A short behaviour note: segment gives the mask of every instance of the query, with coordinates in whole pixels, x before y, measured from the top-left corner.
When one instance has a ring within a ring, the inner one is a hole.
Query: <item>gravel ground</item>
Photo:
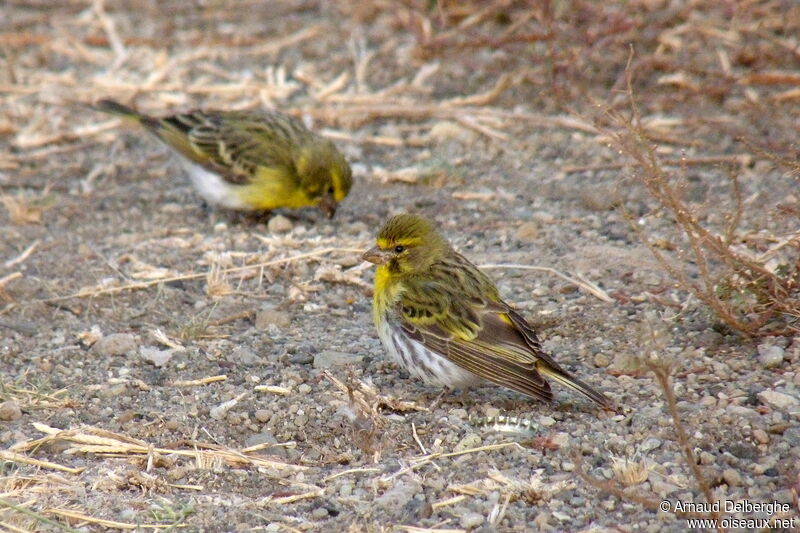
[[[577,468],[658,501],[699,502],[704,499],[683,455],[660,388],[641,360],[653,352],[673,367],[678,406],[701,469],[717,499],[790,503],[800,457],[800,337],[747,341],[718,325],[707,309],[677,290],[614,207],[621,201],[653,235],[669,238],[673,228],[641,190],[616,188],[619,171],[563,172],[565,164],[607,162],[610,152],[589,133],[506,124],[507,143],[453,121],[436,119],[425,122],[373,121],[359,128],[360,135],[420,137],[424,143],[396,146],[336,140],[357,171],[354,190],[331,222],[314,210],[276,213],[269,221],[252,221],[203,207],[172,157],[154,139],[111,123],[79,150],[52,153],[0,173],[5,193],[41,194],[50,203],[39,223],[21,224],[0,212],[2,261],[11,261],[36,242],[33,252],[0,272],[23,274],[5,287],[0,346],[0,441],[3,450],[44,436],[41,425],[99,435],[99,429],[158,448],[194,451],[202,443],[233,450],[262,445],[249,455],[269,460],[259,465],[159,452],[81,453],[67,437],[52,440],[25,455],[82,470],[72,474],[12,461],[0,464],[0,497],[83,531],[103,530],[103,526],[47,511],[68,508],[91,517],[136,524],[181,523],[187,531],[388,531],[397,526],[477,531],[581,530],[686,531],[686,520],[588,486],[578,475]],[[504,294],[539,330],[546,348],[561,363],[623,406],[622,414],[607,413],[559,387],[556,404],[546,405],[494,387],[444,392],[421,384],[386,360],[370,318],[372,271],[358,260],[387,216],[409,210],[431,216],[462,253],[478,264],[512,264],[545,267],[584,276],[611,296],[611,304],[550,273],[503,267],[488,270]],[[304,13],[287,9],[283,23],[269,22],[273,38],[291,35],[312,21],[323,26],[321,35],[288,48],[269,60],[331,79],[353,61],[344,36],[351,30],[340,13],[323,9]],[[751,199],[743,228],[761,228],[758,214],[798,191],[795,180],[770,165],[755,164],[742,172],[743,197]],[[141,84],[138,59],[114,71],[57,54],[40,60],[49,77],[89,78],[92,94],[112,96],[110,79]],[[436,100],[483,91],[492,84],[456,64],[442,66],[432,85]],[[691,198],[698,204],[726,202],[724,170],[693,168]],[[379,54],[370,68],[370,87],[382,87],[409,74],[393,62],[411,39],[400,36],[397,54]],[[105,118],[76,108],[56,109],[53,128],[73,129]],[[0,506],[0,521],[32,530],[58,529]],[[222,64],[237,76],[266,67],[244,54]],[[176,32],[202,32],[209,19],[184,14],[176,19]],[[87,9],[53,13],[58,28],[79,27]],[[52,107],[47,92],[17,98],[17,105],[33,102],[40,115]],[[144,10],[143,40],[158,37],[157,13]],[[132,34],[133,15],[108,8],[122,34]],[[382,178],[399,169],[414,169],[415,184]],[[177,107],[196,101],[176,88],[167,94]],[[485,418],[520,417],[514,432]],[[364,36],[369,46],[380,49],[378,23]],[[524,103],[527,93],[521,88],[509,97]],[[19,19],[38,14],[17,6]],[[225,380],[187,384],[222,374]],[[289,100],[302,108],[303,92]],[[120,292],[109,288],[145,283]],[[207,73],[221,65],[198,64]],[[767,516],[744,512],[729,516]]]

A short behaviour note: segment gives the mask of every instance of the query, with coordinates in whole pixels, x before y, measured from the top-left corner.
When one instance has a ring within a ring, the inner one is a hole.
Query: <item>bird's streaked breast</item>
[[[397,322],[396,318],[388,312],[383,314],[377,324],[378,334],[384,346],[392,359],[404,368],[413,376],[431,385],[446,386],[452,388],[463,388],[478,384],[484,380],[474,374],[462,368],[440,355],[430,350],[422,344],[411,338],[404,332]]]

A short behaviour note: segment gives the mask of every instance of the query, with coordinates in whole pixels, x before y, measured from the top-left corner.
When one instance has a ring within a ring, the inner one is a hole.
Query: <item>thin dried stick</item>
[[[412,464],[380,479],[383,482],[387,482],[419,467],[429,463],[435,459],[453,457],[467,454],[500,449],[510,446],[524,449],[518,442],[506,442],[489,445],[457,451],[444,453],[440,452],[430,454],[411,458]]]
[[[655,511],[659,511],[662,500],[641,495],[640,493],[624,490],[615,483],[609,480],[604,480],[593,477],[586,472],[583,465],[583,459],[577,451],[572,457],[575,468],[575,473],[585,482],[591,486],[614,496],[621,500],[636,503],[647,509]],[[685,518],[713,519],[714,515],[703,513],[678,511],[672,510],[671,512],[676,515]]]
[[[210,444],[193,443],[193,449],[189,450],[173,448],[156,447],[149,443],[120,434],[98,428],[89,427],[73,430],[61,430],[36,422],[33,427],[47,435],[42,438],[12,446],[12,453],[34,450],[46,443],[55,440],[62,440],[73,444],[67,453],[89,453],[116,456],[150,456],[155,453],[166,455],[175,455],[189,457],[198,460],[215,460],[234,465],[247,465],[274,468],[281,470],[300,471],[306,470],[308,467],[268,459],[264,457],[247,455],[240,450],[232,449]],[[207,450],[198,450],[199,446]]]
[[[707,502],[711,505],[714,501],[713,494],[696,460],[687,434],[679,413],[672,383],[671,377],[667,368],[659,365],[652,364],[648,367],[655,375],[660,387],[665,395],[667,408],[672,420],[685,460],[689,466],[696,481]],[[721,519],[721,514],[716,512],[712,514],[717,520]]]
[[[76,468],[64,466],[53,462],[34,459],[12,451],[6,450],[0,450],[0,459],[10,462],[32,465],[41,468],[45,468],[75,474],[80,474],[85,468]]]
[[[292,503],[307,499],[311,499],[323,496],[325,491],[324,487],[318,489],[299,494],[275,498],[267,497],[261,500],[262,503],[266,503],[278,505]]]
[[[171,385],[177,387],[186,387],[203,386],[208,384],[213,383],[219,382],[227,380],[227,375],[218,375],[192,380],[180,380],[172,382]]]
[[[37,239],[17,257],[7,260],[4,264],[4,268],[10,268],[24,262],[33,253],[40,243],[41,241]]]
[[[745,166],[752,161],[752,154],[732,154],[734,155],[714,156],[690,157],[663,159],[659,161],[662,166],[697,166],[723,164],[730,163]],[[567,173],[575,173],[600,170],[616,170],[632,166],[639,166],[639,162],[634,161],[622,163],[604,163],[585,165],[569,165],[561,167],[561,171]]]
[[[43,511],[45,512],[78,520],[84,522],[93,523],[108,528],[112,528],[128,530],[132,530],[140,528],[151,529],[174,529],[176,524],[152,524],[128,523],[103,519],[97,518],[79,511],[68,509],[50,508]]]
[[[122,64],[127,57],[128,53],[126,48],[116,29],[113,19],[108,16],[105,11],[105,0],[94,0],[92,8],[96,15],[100,21],[116,56],[115,64],[118,66]]]
[[[146,288],[163,283],[185,280],[198,279],[208,277],[208,272],[203,273],[187,274],[128,284],[123,286],[78,292],[68,295],[39,300],[44,303],[60,301],[73,298],[93,297],[105,294],[115,294],[126,291]],[[225,274],[245,271],[294,262],[304,259],[328,254],[334,252],[362,252],[364,251],[346,248],[329,247],[290,257],[273,260],[240,267],[231,267],[218,271]]]
[[[522,121],[538,127],[544,127],[573,129],[594,134],[598,134],[598,128],[579,118],[563,116],[549,116],[520,112],[515,112],[491,108],[486,108],[467,106],[446,106],[439,104],[406,103],[357,104],[335,108],[329,106],[325,108],[288,111],[294,115],[301,115],[306,113],[315,118],[330,122],[340,118],[349,118],[362,117],[364,122],[382,118],[394,118],[421,119],[434,118],[455,120],[459,117],[467,115],[478,118],[492,118],[500,120]]]
[[[336,473],[329,476],[323,479],[323,482],[328,482],[339,477],[355,473],[368,473],[379,472],[382,470],[378,468],[353,468]]]
[[[64,524],[62,524],[24,507],[23,506],[17,505],[2,498],[0,498],[0,507],[8,508],[30,517],[38,522],[50,525],[62,531],[66,531],[68,533],[79,533],[78,530],[72,528]]]
[[[576,279],[564,274],[553,268],[536,266],[513,264],[485,264],[480,266],[480,268],[490,269],[495,268],[503,268],[529,270],[544,272],[552,274],[588,292],[606,303],[615,303],[615,301],[603,290],[594,283],[584,278],[580,279]]]
[[[0,295],[7,284],[8,285],[12,281],[19,279],[23,277],[22,273],[17,271],[9,274],[1,278],[0,279]]]

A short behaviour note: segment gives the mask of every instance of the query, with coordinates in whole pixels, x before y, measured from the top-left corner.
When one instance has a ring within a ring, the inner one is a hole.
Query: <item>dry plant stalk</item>
[[[19,505],[0,497],[0,509],[7,508],[21,515],[29,517],[36,524],[46,524],[51,526],[60,531],[64,531],[68,533],[77,533],[78,530],[72,528],[48,518],[42,514],[34,511],[27,507],[27,503],[24,505]],[[4,531],[30,531],[27,529],[23,530],[12,525],[10,522],[3,520],[0,525],[4,527]],[[31,527],[35,527],[33,524]]]
[[[622,500],[638,504],[650,510],[656,511],[660,511],[661,499],[654,496],[648,496],[642,495],[640,489],[630,490],[626,490],[622,488],[616,483],[612,481],[600,479],[593,476],[586,472],[583,466],[582,458],[579,453],[575,453],[572,458],[576,466],[575,471],[582,480],[591,486],[614,496]],[[670,512],[675,515],[682,518],[714,519],[718,517],[704,513],[671,510]]]
[[[639,357],[640,363],[655,375],[656,381],[664,396],[667,409],[675,429],[677,442],[691,471],[698,488],[709,505],[714,504],[714,497],[710,487],[697,462],[684,424],[679,414],[672,382],[672,375],[675,369],[675,361],[664,355],[669,334],[663,323],[652,316],[647,316],[641,329],[643,350]],[[590,485],[613,495],[623,500],[639,504],[648,509],[664,512],[660,505],[664,498],[642,494],[640,490],[633,491],[624,489],[621,485],[627,484],[624,480],[620,482],[608,481],[593,477],[584,470],[581,454],[577,452],[573,456],[573,461],[576,465],[576,472],[580,478]],[[671,509],[667,512],[683,518],[697,518],[714,519],[716,524],[721,524],[722,513],[718,511],[713,513],[687,512]],[[643,482],[646,475],[646,471],[638,478],[630,481]],[[718,526],[719,532],[724,530]]]
[[[30,463],[31,459],[23,454],[34,452],[47,442],[62,441],[70,444],[69,448],[65,450],[64,454],[88,453],[105,456],[120,457],[144,457],[149,462],[155,454],[187,457],[194,460],[201,469],[210,465],[222,466],[227,465],[236,467],[245,466],[272,468],[287,471],[304,471],[306,467],[272,459],[257,455],[249,455],[243,450],[194,441],[187,443],[187,447],[178,447],[162,448],[150,443],[121,434],[90,426],[67,430],[62,430],[39,423],[33,423],[36,429],[47,436],[31,441],[27,441],[13,446],[7,451],[13,456],[6,456],[9,461]],[[58,466],[47,465],[51,468]]]
[[[648,479],[649,473],[646,462],[642,457],[621,457],[611,456],[612,464],[612,470],[618,482],[625,486],[634,486],[639,485]]]
[[[6,291],[6,286],[12,282],[23,277],[22,273],[17,271],[2,277],[0,277],[0,300],[10,302],[14,300]]]
[[[744,209],[742,194],[735,170],[729,173],[730,190],[734,208],[724,216],[725,226],[715,231],[708,222],[702,219],[699,210],[684,199],[686,186],[685,169],[678,173],[668,171],[645,132],[629,78],[628,91],[632,118],[611,110],[605,112],[605,124],[598,124],[598,128],[606,137],[613,148],[633,161],[632,179],[643,187],[680,231],[679,238],[686,244],[685,248],[678,246],[679,265],[669,260],[658,244],[663,241],[651,236],[636,224],[629,212],[624,214],[631,228],[648,248],[665,271],[683,288],[709,307],[721,321],[733,330],[749,336],[764,336],[794,334],[799,330],[791,322],[800,318],[800,235],[794,233],[784,238],[774,236],[783,250],[782,261],[776,265],[774,255],[779,249],[776,244],[769,252],[756,255],[735,246],[742,240],[739,228]],[[691,270],[695,264],[699,275],[694,279]]]
[[[554,39],[549,24],[549,3],[544,3],[543,8],[529,2],[501,1],[477,2],[428,2],[416,0],[408,0],[399,3],[396,15],[399,23],[417,39],[417,54],[424,58],[450,50],[461,51],[479,48],[500,49],[542,41],[549,43]],[[491,22],[508,19],[508,23],[499,33]]]
[[[211,264],[208,272],[206,275],[206,286],[205,291],[207,296],[214,298],[219,298],[230,294],[234,292],[228,280],[223,260],[220,256],[216,256]]]
[[[371,456],[376,464],[379,460],[382,450],[388,439],[385,431],[387,423],[381,413],[381,408],[387,408],[396,411],[404,412],[409,411],[429,411],[429,409],[414,402],[380,394],[375,387],[360,380],[350,371],[342,381],[327,370],[323,374],[338,390],[346,395],[348,404],[352,414],[348,418],[350,423],[351,439],[353,443],[366,454]]]
[[[41,200],[29,199],[20,194],[14,196],[7,194],[0,196],[0,200],[8,212],[9,218],[13,224],[18,225],[38,224],[42,222],[42,214],[49,204]]]

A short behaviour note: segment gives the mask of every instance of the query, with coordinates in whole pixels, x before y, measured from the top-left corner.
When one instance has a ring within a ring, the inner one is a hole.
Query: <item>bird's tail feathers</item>
[[[141,114],[132,108],[112,100],[104,99],[95,103],[92,107],[93,109],[123,118],[137,122],[142,122],[145,117]]]
[[[537,369],[546,376],[575,391],[580,393],[601,406],[614,411],[619,412],[619,407],[609,398],[603,394],[597,391],[576,377],[571,375],[565,371],[553,368],[546,364],[537,365]]]

